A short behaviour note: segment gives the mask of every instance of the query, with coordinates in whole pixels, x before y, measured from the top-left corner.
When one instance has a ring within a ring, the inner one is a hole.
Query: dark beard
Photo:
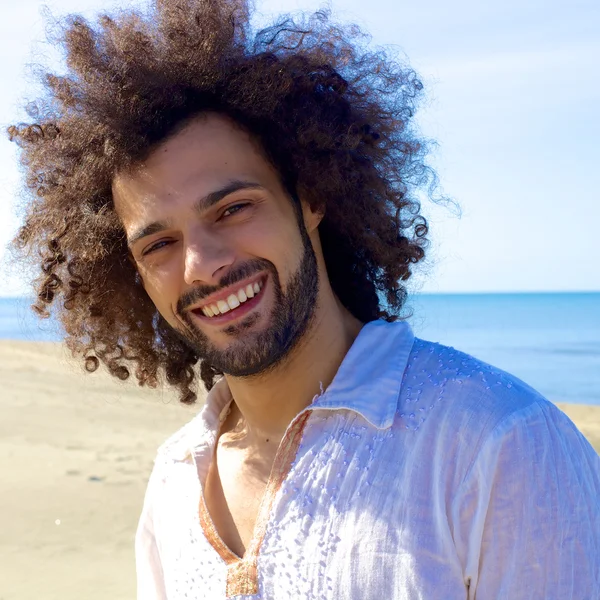
[[[178,301],[177,312],[188,328],[184,331],[178,331],[185,342],[204,360],[219,372],[238,377],[246,377],[263,373],[276,367],[296,345],[308,329],[313,317],[318,294],[318,272],[316,258],[308,235],[301,224],[304,250],[300,265],[288,283],[286,293],[283,293],[278,273],[273,263],[265,259],[255,259],[228,273],[218,286],[202,286],[187,293]],[[239,323],[225,328],[223,332],[231,337],[232,342],[226,350],[216,349],[207,336],[198,329],[185,308],[197,302],[223,287],[231,285],[256,273],[265,271],[269,272],[274,291],[274,306],[270,319],[270,328],[256,333],[250,331],[259,316],[251,313]]]

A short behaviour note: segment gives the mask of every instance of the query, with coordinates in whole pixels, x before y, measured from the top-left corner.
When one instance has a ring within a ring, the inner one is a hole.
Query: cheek
[[[174,320],[173,307],[175,306],[179,297],[179,287],[172,272],[164,270],[151,271],[140,268],[139,272],[143,282],[146,292],[157,309],[166,320],[172,325]]]
[[[296,218],[291,208],[284,214],[277,212],[255,223],[246,231],[242,233],[244,246],[254,254],[262,255],[273,262],[293,263],[296,256],[300,255],[303,249],[302,239]],[[242,241],[239,237],[237,243]]]
[[[298,231],[288,227],[282,227],[281,223],[277,226],[258,228],[242,239],[237,240],[243,243],[239,246],[244,254],[250,257],[256,257],[268,260],[273,264],[278,274],[283,291],[285,292],[287,282],[296,271],[300,263],[303,249],[301,238]]]

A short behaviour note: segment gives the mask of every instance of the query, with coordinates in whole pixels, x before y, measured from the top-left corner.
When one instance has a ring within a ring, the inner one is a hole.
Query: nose
[[[195,283],[200,282],[210,285],[216,285],[222,276],[224,270],[234,262],[234,256],[233,249],[229,247],[221,237],[209,231],[204,230],[192,232],[184,242],[184,282],[191,287]]]

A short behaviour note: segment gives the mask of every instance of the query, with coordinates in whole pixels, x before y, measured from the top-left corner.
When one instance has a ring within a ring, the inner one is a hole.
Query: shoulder
[[[557,469],[578,473],[589,481],[596,493],[600,492],[600,457],[570,419],[556,406],[520,379],[456,349],[416,338],[405,370],[395,424],[413,436],[409,443],[434,456],[444,456],[443,463],[456,486],[477,472],[491,478],[504,463],[502,471],[513,472],[515,476],[533,478],[532,469],[540,476]]]
[[[511,414],[517,413],[527,407],[535,405],[545,407],[550,404],[541,394],[517,377],[484,362],[468,354],[444,345],[415,338],[409,357],[403,380],[399,408],[406,408],[418,405],[419,412],[427,412],[439,408],[439,414],[449,417],[456,417],[458,413],[465,414],[472,423],[476,421],[486,422],[491,428]]]
[[[541,444],[552,442],[561,444],[565,438],[576,438],[572,443],[587,443],[567,416],[538,392],[519,378],[463,352],[447,346],[415,338],[402,383],[397,416],[407,429],[427,428],[433,431],[448,448],[459,447],[473,456],[490,440],[499,440],[520,430]]]

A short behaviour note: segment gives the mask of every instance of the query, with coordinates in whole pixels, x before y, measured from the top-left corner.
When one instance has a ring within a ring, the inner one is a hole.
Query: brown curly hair
[[[326,214],[319,228],[328,274],[335,293],[351,313],[364,323],[379,318],[396,319],[407,295],[402,283],[411,276],[412,265],[424,257],[428,229],[414,190],[435,183],[435,175],[424,161],[426,147],[410,123],[423,86],[414,71],[396,60],[389,51],[369,49],[368,38],[355,26],[338,26],[323,11],[307,16],[279,18],[273,25],[257,31],[252,28],[249,0],[158,0],[148,12],[125,11],[114,17],[102,14],[94,26],[79,16],[68,16],[60,26],[60,38],[66,57],[67,73],[62,75],[43,73],[44,95],[27,109],[32,122],[8,127],[9,138],[19,144],[28,197],[24,223],[13,243],[19,255],[37,265],[35,311],[47,318],[53,311],[61,322],[69,349],[84,360],[87,371],[95,371],[101,362],[119,379],[127,379],[132,369],[140,385],[156,386],[163,379],[180,390],[182,402],[194,402],[197,356],[164,321],[145,292],[128,251],[124,232],[113,207],[111,184],[116,172],[144,159],[160,143],[196,115],[211,110],[231,117],[255,136],[293,198],[301,197]],[[201,361],[200,376],[209,390],[216,372]]]

